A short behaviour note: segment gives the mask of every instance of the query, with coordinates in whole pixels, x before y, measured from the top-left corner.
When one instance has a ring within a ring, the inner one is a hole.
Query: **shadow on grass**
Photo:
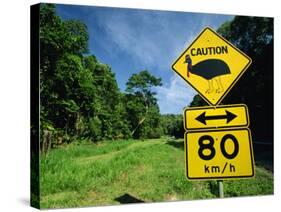
[[[167,140],[166,144],[167,144],[179,149],[184,150],[184,141],[182,140]]]
[[[144,201],[136,198],[133,196],[129,194],[125,193],[125,194],[114,199],[116,201],[117,201],[122,204],[131,203],[144,203]]]

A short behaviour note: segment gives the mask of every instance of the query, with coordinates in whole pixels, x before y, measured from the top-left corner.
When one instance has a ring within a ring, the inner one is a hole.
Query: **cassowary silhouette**
[[[219,59],[209,59],[202,61],[198,63],[193,66],[192,61],[189,55],[186,55],[185,62],[183,63],[187,63],[187,77],[190,77],[190,73],[194,74],[203,78],[207,80],[208,82],[208,87],[209,87],[206,91],[207,94],[214,92],[219,93],[224,91],[224,89],[221,81],[220,76],[224,75],[229,74],[231,73],[229,68],[227,64],[223,61]],[[217,84],[217,89],[215,90],[214,91],[213,80],[215,80]]]

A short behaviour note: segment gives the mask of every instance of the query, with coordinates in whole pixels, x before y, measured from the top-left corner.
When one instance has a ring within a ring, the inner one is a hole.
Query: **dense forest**
[[[157,138],[164,134],[180,136],[175,128],[173,123],[177,123],[177,127],[182,127],[182,123],[181,116],[171,115],[161,116],[155,95],[157,94],[152,91],[153,86],[161,86],[161,79],[151,75],[149,71],[144,70],[132,75],[127,82],[126,92],[121,92],[118,87],[114,74],[109,65],[103,64],[93,55],[87,55],[88,51],[88,41],[89,37],[86,25],[76,20],[69,20],[63,21],[60,17],[56,15],[55,6],[51,4],[41,4],[40,10],[40,100],[41,146],[45,151],[53,145],[65,142],[68,143],[78,139],[87,139],[94,142],[109,139],[136,138],[134,139]]]
[[[88,55],[88,41],[89,37],[86,25],[76,20],[63,20],[57,15],[55,6],[51,4],[41,4],[40,9],[40,125],[41,150],[46,151],[52,146],[79,140],[90,140],[94,142],[104,140],[109,140],[133,138],[135,139],[156,138],[166,135],[177,137],[184,137],[182,115],[161,115],[153,87],[162,85],[161,78],[154,76],[147,70],[141,70],[130,77],[126,85],[126,92],[121,92],[116,81],[115,75],[110,66],[102,63],[93,55]],[[239,16],[228,22],[224,23],[218,30],[220,34],[250,56],[254,62],[221,104],[244,103],[248,105],[250,114],[251,126],[254,137],[272,139],[273,133],[273,18],[243,17]],[[197,94],[189,106],[198,106],[206,104]]]

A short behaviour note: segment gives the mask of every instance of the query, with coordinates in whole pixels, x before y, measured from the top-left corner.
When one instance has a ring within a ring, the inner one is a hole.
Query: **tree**
[[[271,18],[237,16],[230,22],[219,28],[218,31],[223,36],[251,57],[252,61],[252,64],[232,90],[224,101],[224,103],[244,103],[248,105],[251,121],[251,126],[253,137],[269,140],[273,139],[273,19]]]
[[[193,98],[193,99],[189,106],[192,107],[200,106],[204,106],[208,104],[204,101],[200,95],[196,94]]]
[[[129,121],[131,125],[131,135],[137,138],[142,137],[147,137],[149,133],[148,132],[152,125],[158,125],[151,122],[150,126],[145,126],[141,129],[140,127],[148,117],[153,117],[154,120],[160,119],[159,110],[155,96],[156,93],[152,91],[152,86],[162,86],[161,78],[157,78],[152,75],[146,70],[145,70],[133,75],[128,79],[127,86],[126,91],[128,92],[127,99],[127,110]],[[148,128],[144,131],[145,127]]]
[[[89,38],[87,30],[87,26],[83,23],[77,20],[68,20],[64,22],[63,21],[64,28],[66,35],[64,36],[68,39],[64,40],[64,42],[66,47],[65,51],[66,51],[73,54],[81,55],[84,53],[88,53],[88,40]]]
[[[184,134],[183,119],[182,115],[168,114],[161,116],[161,125],[163,129],[163,134],[168,136],[172,136],[176,138],[183,138]]]
[[[82,65],[82,53],[87,52],[88,40],[88,36],[86,26],[78,21],[67,21],[63,22],[55,13],[55,6],[52,4],[41,4],[40,7],[40,101],[41,105],[40,116],[41,126],[44,127],[48,126],[54,130],[54,132],[62,130],[67,134],[70,132],[74,133],[74,128],[81,107],[83,108],[82,100],[85,100],[85,92],[89,87],[86,82],[90,76]],[[90,89],[87,93],[91,93]]]
[[[92,108],[92,113],[87,115],[91,120],[95,120],[96,125],[100,129],[96,129],[101,132],[100,133],[99,139],[112,139],[128,137],[130,133],[128,128],[127,117],[125,117],[125,108],[123,100],[123,96],[119,89],[115,78],[115,74],[111,70],[110,66],[103,64],[98,61],[94,55],[89,56],[84,56],[84,64],[85,68],[89,70],[92,74],[93,78],[92,82],[95,89],[95,95],[91,102]],[[92,132],[94,131],[92,123],[90,126]],[[96,140],[96,137],[93,139]]]

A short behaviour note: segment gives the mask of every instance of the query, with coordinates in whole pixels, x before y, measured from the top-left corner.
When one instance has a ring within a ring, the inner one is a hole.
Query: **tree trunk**
[[[44,130],[43,135],[43,141],[41,143],[41,151],[43,154],[47,154],[51,147],[52,139],[52,132],[48,130]]]
[[[148,106],[147,99],[144,94],[143,95],[145,102],[146,111],[144,117],[139,121],[137,125],[131,133],[131,136],[133,136],[136,131],[139,127],[145,120],[148,112],[149,107]]]

